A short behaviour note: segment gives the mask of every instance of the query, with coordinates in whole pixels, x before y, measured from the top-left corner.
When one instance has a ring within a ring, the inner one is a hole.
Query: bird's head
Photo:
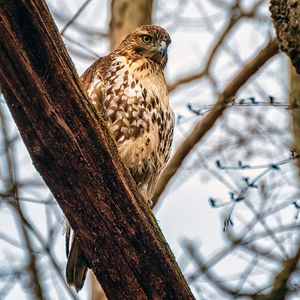
[[[127,36],[115,51],[124,51],[135,57],[143,57],[151,60],[163,67],[167,64],[167,51],[168,47],[171,42],[170,37],[166,30],[156,25],[144,25],[139,27],[134,31]]]

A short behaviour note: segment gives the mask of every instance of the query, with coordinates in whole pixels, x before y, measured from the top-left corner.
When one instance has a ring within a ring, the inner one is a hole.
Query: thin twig
[[[99,57],[99,54],[93,51],[93,50],[79,42],[68,36],[64,35],[63,38],[67,40],[71,43],[84,50],[88,53],[91,54],[92,57],[91,58],[95,59]]]
[[[61,31],[61,35],[64,35],[64,33],[67,29],[76,19],[82,12],[87,6],[91,1],[92,0],[86,0],[80,7],[73,17],[71,18],[63,28]]]

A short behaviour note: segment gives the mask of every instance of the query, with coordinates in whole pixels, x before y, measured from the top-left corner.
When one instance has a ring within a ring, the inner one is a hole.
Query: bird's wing
[[[103,103],[105,96],[105,85],[103,77],[103,72],[105,72],[105,66],[107,61],[107,57],[100,57],[84,72],[80,78],[84,89],[87,93],[90,100],[99,113],[103,112]]]

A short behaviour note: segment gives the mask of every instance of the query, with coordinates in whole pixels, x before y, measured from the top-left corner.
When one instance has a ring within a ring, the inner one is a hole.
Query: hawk
[[[97,60],[85,71],[81,77],[82,84],[95,108],[105,119],[115,139],[120,157],[129,170],[141,193],[147,201],[151,201],[152,195],[159,176],[169,158],[173,135],[174,116],[169,104],[167,88],[163,72],[167,62],[167,49],[171,41],[169,34],[161,27],[154,25],[145,25],[138,28],[126,37],[112,53]],[[74,286],[78,292],[81,289],[85,280],[88,264],[77,240],[74,236],[69,254],[67,238],[67,251],[68,259],[66,271],[67,282]]]

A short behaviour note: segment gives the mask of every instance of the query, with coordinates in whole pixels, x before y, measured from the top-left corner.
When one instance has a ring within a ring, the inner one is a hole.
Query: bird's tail
[[[75,238],[77,237],[73,236],[73,242],[72,240],[71,250],[68,256],[68,259],[66,269],[66,277],[67,281],[70,286],[74,286],[77,292],[81,290],[84,284],[88,268],[88,263],[86,258],[80,246],[79,241]]]

